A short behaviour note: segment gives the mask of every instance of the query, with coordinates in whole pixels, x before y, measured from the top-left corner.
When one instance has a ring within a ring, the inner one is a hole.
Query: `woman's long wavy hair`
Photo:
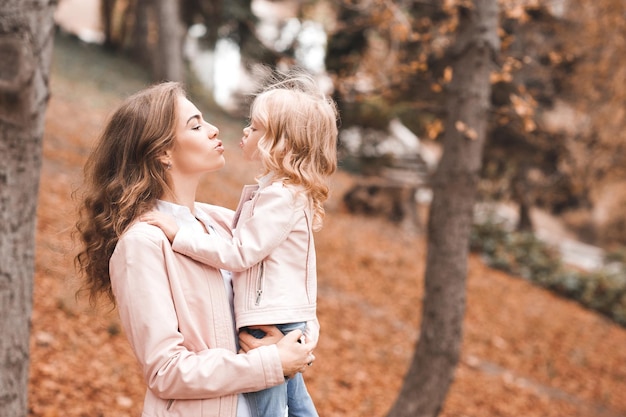
[[[111,117],[84,167],[84,184],[80,191],[79,218],[76,224],[76,232],[83,246],[74,261],[83,280],[79,292],[87,292],[93,305],[103,294],[115,305],[109,274],[109,260],[120,237],[136,218],[150,209],[169,187],[166,178],[166,168],[159,158],[174,144],[177,119],[178,99],[186,95],[180,83],[164,82],[143,90],[126,99]]]
[[[323,205],[329,194],[327,179],[337,169],[337,159],[338,113],[334,101],[322,93],[314,79],[300,70],[286,75],[280,80],[274,79],[253,101],[250,114],[252,119],[261,124],[265,129],[265,133],[258,143],[259,153],[265,174],[270,174],[277,179],[281,179],[287,183],[303,186],[312,201],[314,213],[313,225],[315,230],[320,230],[325,212]]]

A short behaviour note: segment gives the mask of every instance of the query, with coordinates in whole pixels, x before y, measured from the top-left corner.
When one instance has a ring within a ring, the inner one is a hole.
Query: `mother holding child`
[[[75,260],[92,303],[104,295],[117,307],[124,331],[142,370],[147,386],[142,416],[291,417],[318,416],[300,374],[314,361],[319,329],[315,308],[317,289],[312,231],[320,228],[328,189],[324,181],[336,168],[337,113],[333,102],[320,92],[311,77],[301,74],[272,81],[255,99],[241,145],[246,159],[262,161],[263,171],[257,185],[245,188],[237,211],[195,201],[197,188],[204,174],[220,170],[226,162],[218,128],[208,123],[178,83],[166,82],[149,87],[126,99],[111,117],[87,161],[77,229],[83,246]]]

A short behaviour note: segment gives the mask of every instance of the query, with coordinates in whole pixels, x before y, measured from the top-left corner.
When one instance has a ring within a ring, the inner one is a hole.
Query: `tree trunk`
[[[25,0],[1,0],[0,5],[0,101],[0,352],[0,410],[3,417],[23,417],[27,415],[27,391],[29,364],[29,345],[34,265],[36,211],[42,153],[42,142],[45,111],[49,94],[48,83],[54,32],[53,16],[54,0],[29,1]]]
[[[499,51],[499,40],[497,34],[497,0],[475,0],[472,9],[460,9],[460,25],[456,43],[453,48],[453,76],[447,100],[447,115],[444,138],[444,150],[438,170],[433,179],[433,195],[428,224],[428,252],[425,276],[425,292],[420,333],[414,356],[399,396],[389,414],[390,417],[437,416],[442,408],[459,360],[465,307],[469,233],[472,221],[476,186],[478,179],[487,122],[490,91],[489,78],[493,59]]]
[[[136,0],[133,4],[134,8],[133,11],[134,17],[131,31],[130,48],[131,54],[137,62],[138,62],[145,68],[149,68],[152,63],[151,55],[150,51],[153,49],[149,42],[150,20],[151,15],[154,16],[154,10],[151,6],[151,0]]]
[[[512,179],[511,184],[513,200],[518,203],[519,209],[518,211],[519,217],[516,230],[520,232],[533,232],[533,225],[531,215],[530,216],[532,204],[529,194],[530,191],[526,184],[528,176],[528,168],[525,164],[521,164],[517,169],[517,174]]]
[[[240,49],[242,61],[245,67],[259,63],[267,64],[272,67],[276,65],[284,54],[284,52],[278,52],[264,45],[258,37],[256,33],[256,26],[259,20],[252,11],[252,0],[230,0],[223,2],[225,18],[229,24],[234,30],[233,38],[238,44]]]
[[[184,81],[184,69],[182,48],[183,46],[183,30],[180,15],[178,0],[158,0],[156,3],[156,9],[158,33],[158,39],[157,48],[154,54],[155,66],[155,81]]]
[[[113,26],[114,14],[115,0],[101,0],[100,5],[101,16],[103,28],[104,36],[104,44],[103,46],[107,49],[115,49],[116,43],[113,38]]]

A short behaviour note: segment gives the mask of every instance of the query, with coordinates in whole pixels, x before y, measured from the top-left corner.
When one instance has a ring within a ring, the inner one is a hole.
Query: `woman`
[[[248,416],[250,411],[241,393],[260,390],[283,383],[285,379],[305,370],[314,357],[312,353],[318,334],[317,326],[306,344],[297,343],[302,333],[298,330],[284,336],[271,327],[265,328],[269,333],[260,347],[251,335],[241,333],[241,344],[248,352],[239,354],[232,312],[232,292],[229,274],[173,252],[167,237],[159,228],[137,220],[139,216],[154,208],[174,216],[181,225],[228,238],[234,212],[223,208],[195,202],[195,195],[200,179],[205,173],[219,170],[224,164],[223,149],[218,129],[205,121],[196,106],[188,100],[180,84],[168,82],[148,88],[127,99],[112,116],[85,166],[85,186],[77,228],[83,244],[77,263],[92,302],[104,295],[117,305],[123,327],[142,369],[148,387],[142,416]]]
[[[313,77],[300,70],[285,74],[278,73],[254,99],[251,106],[250,123],[245,129],[240,145],[247,161],[260,161],[263,169],[255,184],[244,186],[233,227],[233,240],[226,240],[213,234],[197,233],[189,228],[180,228],[174,219],[160,210],[143,215],[141,219],[158,226],[165,232],[175,251],[207,264],[233,271],[234,307],[237,329],[246,329],[263,324],[273,324],[285,334],[295,329],[306,331],[307,323],[316,321],[317,284],[316,255],[313,232],[321,228],[325,211],[323,205],[329,194],[327,179],[336,170],[337,116],[335,103],[323,93]],[[300,373],[282,385],[248,394],[247,399],[258,414],[267,417],[317,417],[318,413]],[[249,333],[261,338],[265,333],[254,330]]]

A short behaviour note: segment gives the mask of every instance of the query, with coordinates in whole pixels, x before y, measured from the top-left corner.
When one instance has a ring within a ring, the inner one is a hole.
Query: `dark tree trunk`
[[[204,46],[208,49],[213,50],[219,38],[219,30],[221,25],[224,24],[227,17],[224,11],[224,0],[214,0],[210,1],[202,0],[186,0],[181,3],[181,16],[185,26],[189,27],[200,21],[206,25],[207,29],[207,33],[204,37]]]
[[[115,0],[101,0],[100,6],[102,23],[103,27],[104,37],[104,47],[108,49],[114,49],[116,44],[113,38],[113,13],[115,4]]]
[[[154,45],[150,45],[149,40],[149,32],[151,12],[155,11],[150,7],[151,1],[149,0],[135,0],[132,29],[132,33],[130,45],[131,54],[140,64],[146,68],[151,68],[152,62],[152,55],[150,51],[154,49]],[[153,12],[151,16],[155,16]]]
[[[156,10],[158,33],[158,39],[157,46],[154,56],[154,75],[155,81],[160,81],[164,80],[173,81],[184,81],[184,63],[182,50],[183,44],[183,31],[178,0],[156,0]]]
[[[530,192],[529,187],[526,186],[528,170],[527,166],[522,165],[521,167],[518,167],[518,172],[512,180],[513,199],[519,204],[519,217],[517,227],[517,231],[523,232],[526,231],[533,231],[533,226],[532,219],[530,214],[532,203],[529,193]]]
[[[433,179],[433,195],[428,224],[428,252],[425,276],[425,292],[420,333],[414,356],[397,401],[389,413],[389,417],[432,417],[438,415],[444,404],[460,355],[466,293],[466,281],[469,247],[469,234],[472,221],[476,187],[478,181],[487,122],[490,91],[489,78],[494,58],[500,49],[497,33],[497,0],[475,0],[472,8],[461,9],[459,32],[452,50],[453,64],[453,77],[447,98],[447,115],[444,138],[444,150],[438,170]]]
[[[224,10],[227,18],[235,29],[235,33],[232,34],[233,39],[239,44],[244,65],[263,63],[270,66],[276,65],[283,55],[264,45],[257,36],[256,31],[257,18],[253,13],[251,7],[252,0],[230,0],[224,3],[225,8]]]
[[[42,142],[45,111],[49,95],[48,84],[54,33],[53,13],[56,2],[52,0],[27,1],[23,0],[1,0],[0,5],[0,95],[0,413],[3,417],[23,417],[27,415],[27,397],[29,362],[29,346],[34,266],[36,214],[39,180],[42,158]]]

